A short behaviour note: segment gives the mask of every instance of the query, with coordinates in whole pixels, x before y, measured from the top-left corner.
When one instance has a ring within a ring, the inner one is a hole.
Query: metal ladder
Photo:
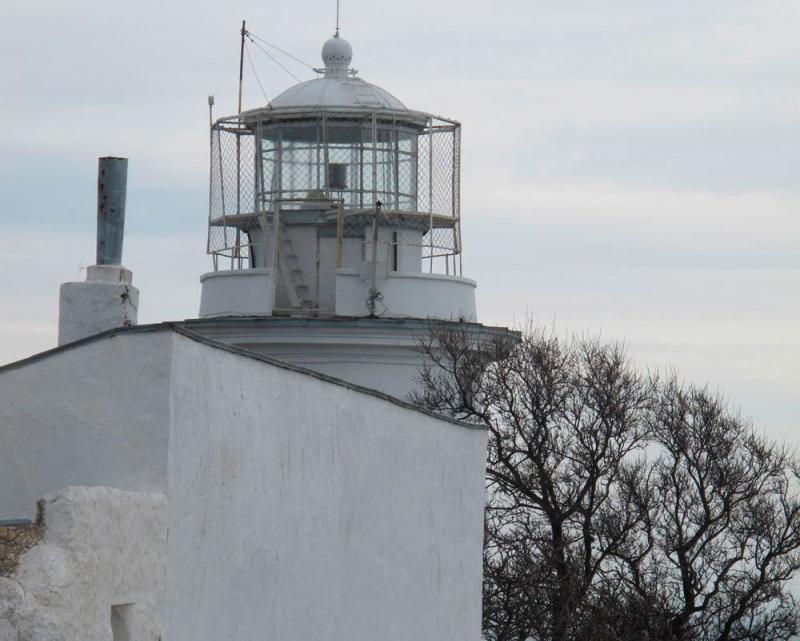
[[[299,266],[298,256],[294,250],[291,240],[284,232],[283,225],[279,224],[278,229],[279,239],[278,266],[279,276],[288,294],[292,311],[307,310],[312,308],[314,302],[309,295],[309,286],[304,282],[303,271]]]

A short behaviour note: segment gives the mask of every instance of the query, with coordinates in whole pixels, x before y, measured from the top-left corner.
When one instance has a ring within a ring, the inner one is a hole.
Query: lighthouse
[[[217,641],[221,639],[330,639],[336,641],[477,639],[480,633],[487,431],[481,426],[429,412],[403,399],[413,389],[424,359],[416,344],[430,332],[456,328],[477,341],[516,338],[516,332],[477,323],[474,282],[462,276],[459,122],[410,109],[390,93],[361,79],[351,67],[352,47],[337,34],[323,45],[319,77],[289,88],[264,106],[211,122],[208,239],[211,271],[203,275],[199,318],[137,326],[137,291],[121,262],[125,205],[127,159],[103,157],[98,172],[97,265],[90,267],[85,282],[65,284],[60,291],[59,346],[0,369],[0,639]]]
[[[409,108],[392,93],[361,78],[352,66],[353,48],[338,32],[324,43],[318,77],[289,87],[263,106],[212,122],[210,134],[208,249],[214,270],[203,275],[199,320],[188,321],[193,331],[399,396],[410,392],[421,361],[414,342],[435,323],[456,322],[479,338],[504,330],[478,325],[475,298],[476,282],[464,276],[461,234],[461,126],[458,121]]]

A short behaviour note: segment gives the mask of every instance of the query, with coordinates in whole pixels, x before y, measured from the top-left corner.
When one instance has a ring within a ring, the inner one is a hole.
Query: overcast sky
[[[410,107],[456,118],[464,123],[463,190],[464,272],[477,280],[480,320],[508,326],[531,318],[562,333],[590,331],[625,341],[641,365],[675,368],[686,378],[718,388],[771,435],[800,446],[800,4],[795,0],[588,1],[342,0],[342,35],[354,45],[354,66],[364,78],[390,90]],[[141,292],[140,323],[195,317],[199,301],[199,275],[211,267],[205,251],[207,204],[207,93],[217,94],[217,116],[235,112],[239,22],[245,17],[251,31],[317,66],[321,44],[334,30],[335,0],[228,2],[173,0],[127,2],[6,0],[0,14],[0,194],[0,364],[55,345],[59,283],[84,278],[80,269],[94,262],[96,157],[119,154],[130,158],[125,257]],[[271,98],[295,81],[256,49],[252,50],[261,82]],[[248,70],[244,106],[255,107],[266,101]],[[304,66],[282,60],[301,79],[314,77]]]

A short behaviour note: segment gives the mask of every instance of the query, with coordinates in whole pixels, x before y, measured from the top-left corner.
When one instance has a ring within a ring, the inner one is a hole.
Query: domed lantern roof
[[[337,34],[325,42],[321,51],[324,68],[314,69],[321,77],[291,86],[267,104],[218,121],[212,124],[208,252],[214,256],[215,268],[229,258],[232,269],[265,269],[281,275],[275,284],[275,309],[300,314],[316,313],[320,310],[358,316],[370,290],[376,292],[378,271],[420,274],[425,261],[427,278],[437,270],[447,278],[460,274],[460,123],[410,108],[389,92],[356,76],[351,45]],[[338,286],[353,286],[354,308],[344,305],[350,294],[336,295]],[[378,309],[377,297],[364,308],[370,315]],[[474,317],[474,303],[469,303],[465,317]],[[455,307],[441,317],[460,317]],[[375,273],[366,281],[358,274]],[[369,279],[371,285],[362,293],[360,289]]]
[[[355,76],[355,71],[350,68],[352,57],[352,47],[349,42],[339,36],[338,31],[334,36],[325,42],[322,49],[322,59],[325,66],[317,72],[324,73],[323,77],[299,83],[289,88],[270,101],[269,106],[274,109],[295,108],[332,107],[348,109],[384,109],[396,111],[408,111],[405,105],[396,97],[384,89]]]

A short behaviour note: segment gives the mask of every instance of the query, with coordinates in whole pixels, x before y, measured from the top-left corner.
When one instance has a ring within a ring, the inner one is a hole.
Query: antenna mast
[[[245,37],[247,33],[245,20],[243,20],[241,30],[240,55],[239,76],[238,99],[238,115],[241,116],[242,108],[242,96],[243,74],[243,62],[245,42]]]
[[[335,37],[339,37],[339,27],[340,5],[340,0],[337,0],[336,5],[336,24]]]
[[[245,36],[247,35],[245,19],[243,20],[241,30],[240,55],[238,96],[238,109],[237,113],[239,122],[241,123],[242,103],[243,69],[243,62],[245,42]],[[236,208],[237,214],[241,212],[241,142],[240,135],[236,135],[236,178],[237,182],[236,191]],[[238,226],[236,230],[235,249],[231,257],[231,269],[235,268],[235,259],[237,259],[239,270],[242,266],[241,255],[241,231]]]

